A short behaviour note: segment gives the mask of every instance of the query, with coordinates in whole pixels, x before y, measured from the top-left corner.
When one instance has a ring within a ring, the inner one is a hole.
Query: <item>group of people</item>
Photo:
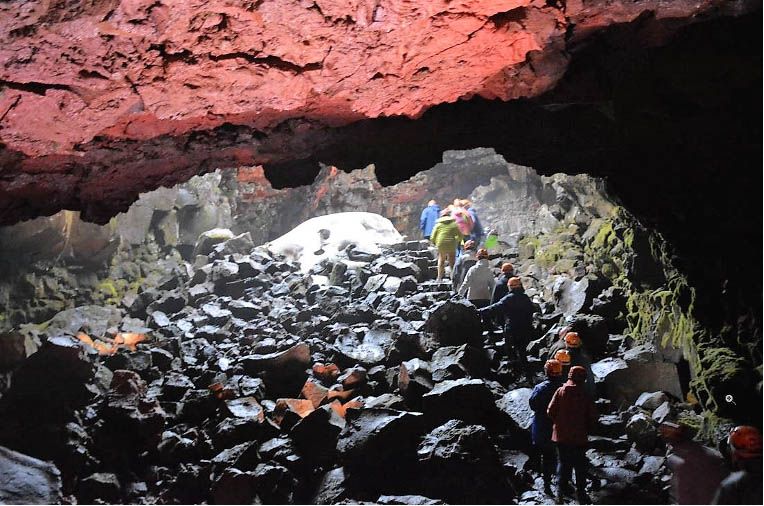
[[[535,386],[529,398],[529,405],[534,414],[531,431],[532,441],[541,460],[545,491],[552,495],[552,478],[556,471],[557,480],[556,501],[562,504],[566,495],[572,494],[571,481],[575,470],[575,492],[579,503],[590,503],[586,488],[589,462],[586,456],[589,435],[597,424],[598,416],[595,406],[596,392],[591,357],[580,334],[567,325],[558,334],[559,340],[550,347],[549,356],[544,365],[545,380]],[[522,281],[515,273],[512,263],[503,263],[498,277],[494,277],[487,249],[482,247],[483,229],[469,200],[457,199],[442,212],[434,199],[422,213],[420,223],[422,234],[438,248],[438,280],[443,279],[446,263],[452,266],[451,278],[453,290],[470,301],[477,307],[483,321],[502,325],[507,358],[510,364],[524,372],[529,381],[533,376],[528,366],[527,347],[533,335],[533,317],[536,307],[525,293]],[[674,472],[674,499],[681,504],[701,503],[724,504],[762,504],[762,436],[757,428],[749,426],[738,426],[731,431],[727,441],[734,472],[725,479],[706,480],[706,487],[696,487],[698,464],[687,464],[687,456],[703,454],[705,446],[688,443],[685,427],[665,422],[661,427],[661,433],[673,452],[667,462]],[[471,215],[472,227],[465,230],[464,223],[464,210]],[[720,467],[710,464],[719,474]]]

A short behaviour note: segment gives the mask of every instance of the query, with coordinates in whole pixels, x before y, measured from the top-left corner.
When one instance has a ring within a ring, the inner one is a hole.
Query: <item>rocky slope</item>
[[[206,234],[195,248],[198,255],[172,278],[117,307],[86,306],[62,312],[32,334],[17,334],[15,342],[37,337],[41,348],[25,359],[23,353],[3,366],[14,373],[0,401],[0,445],[56,464],[61,473],[39,482],[32,497],[65,497],[79,502],[242,503],[332,503],[366,501],[395,504],[546,502],[535,457],[529,446],[528,380],[503,361],[501,333],[483,330],[474,306],[451,296],[450,283],[434,283],[434,252],[420,241],[395,244],[374,255],[358,245],[302,274],[297,263],[283,260],[253,243],[247,233],[225,240],[218,234]],[[664,465],[665,449],[656,438],[656,422],[677,418],[699,428],[698,406],[685,403],[677,369],[652,345],[609,331],[625,325],[622,303],[606,279],[585,273],[595,268],[585,256],[572,254],[566,263],[540,264],[544,243],[535,248],[507,249],[493,255],[493,266],[512,258],[539,307],[535,340],[527,347],[536,377],[563,320],[578,330],[594,356],[601,418],[589,455],[593,463],[591,495],[598,502],[667,502],[668,475]],[[42,472],[43,464],[2,451],[3,463]],[[596,245],[599,234],[590,233],[581,241],[571,240],[571,249]],[[322,275],[331,280],[329,285],[316,284]]]

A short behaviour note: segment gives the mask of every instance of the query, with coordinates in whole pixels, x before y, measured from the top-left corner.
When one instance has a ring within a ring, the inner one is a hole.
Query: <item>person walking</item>
[[[547,413],[547,408],[554,394],[563,383],[562,365],[558,360],[547,360],[544,366],[546,377],[544,381],[535,386],[529,398],[529,406],[534,413],[531,428],[532,442],[542,462],[542,471],[544,483],[544,489],[551,497],[552,493],[552,479],[557,461],[555,447],[552,441],[552,422]]]
[[[444,276],[446,262],[453,268],[455,263],[456,249],[463,239],[455,220],[451,215],[449,209],[441,211],[441,216],[436,222],[431,233],[430,240],[436,247],[438,252],[437,280],[442,280]]]
[[[470,235],[470,239],[474,241],[479,246],[480,246],[485,236],[485,233],[482,225],[480,221],[476,210],[470,200],[465,199],[461,201],[463,206],[467,210],[471,217],[473,222],[473,227]]]
[[[477,263],[468,270],[463,282],[458,291],[459,295],[466,296],[470,302],[478,308],[489,306],[491,293],[494,285],[494,277],[488,261],[488,253],[486,249],[482,248],[476,254]]]
[[[495,281],[495,285],[492,292],[491,299],[491,304],[498,302],[502,298],[509,293],[508,282],[510,278],[514,276],[514,269],[513,264],[506,262],[501,265],[501,272]]]
[[[563,498],[566,492],[565,488],[571,479],[572,471],[575,470],[577,499],[580,504],[590,503],[590,499],[586,493],[587,469],[589,463],[585,453],[588,445],[588,434],[596,426],[597,416],[594,404],[584,388],[584,384],[586,380],[586,371],[583,367],[575,366],[570,369],[568,376],[568,381],[555,392],[546,411],[553,424],[552,440],[557,444],[558,454],[558,488],[556,500],[559,504],[563,504]]]
[[[428,202],[427,207],[422,210],[420,217],[420,229],[425,239],[429,240],[436,222],[440,215],[440,208],[435,200],[433,199]]]
[[[479,310],[480,315],[484,319],[497,315],[502,315],[505,321],[504,326],[504,335],[506,351],[508,360],[517,362],[529,378],[531,374],[527,364],[527,346],[533,331],[533,315],[535,307],[530,299],[525,293],[521,280],[517,277],[511,277],[508,282],[509,293],[497,302]]]
[[[750,426],[737,426],[732,429],[728,435],[727,442],[730,452],[731,464],[735,470],[721,482],[711,504],[762,504],[762,435],[756,427]]]
[[[463,282],[468,270],[477,262],[476,253],[476,246],[474,241],[469,240],[464,244],[462,254],[457,256],[452,273],[452,283],[453,291],[456,293]]]

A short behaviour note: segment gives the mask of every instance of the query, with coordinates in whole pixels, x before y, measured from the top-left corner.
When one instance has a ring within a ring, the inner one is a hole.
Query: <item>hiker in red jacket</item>
[[[594,427],[598,418],[593,402],[585,389],[587,374],[586,370],[580,366],[575,366],[570,369],[567,382],[556,391],[548,407],[547,412],[553,423],[553,429],[552,440],[557,444],[558,452],[558,490],[556,501],[561,504],[573,470],[575,468],[577,499],[580,504],[590,503],[590,499],[586,493],[586,478],[587,468],[589,463],[585,454],[588,444],[588,434]]]

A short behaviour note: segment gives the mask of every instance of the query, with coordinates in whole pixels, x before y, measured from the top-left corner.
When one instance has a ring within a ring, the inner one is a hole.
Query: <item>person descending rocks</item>
[[[429,240],[436,222],[440,215],[440,208],[434,199],[429,201],[427,207],[422,210],[420,217],[420,229],[425,239]]]
[[[563,383],[562,365],[559,361],[552,359],[545,362],[544,369],[547,379],[535,386],[529,398],[529,405],[534,414],[531,429],[532,442],[542,462],[542,469],[545,491],[552,496],[552,479],[557,461],[555,447],[552,441],[552,422],[547,413],[547,408],[554,394]]]
[[[727,442],[730,452],[730,460],[735,471],[722,481],[711,504],[762,504],[762,433],[754,426],[737,426],[732,429],[728,435]]]
[[[508,360],[518,363],[528,377],[530,373],[528,368],[526,349],[533,331],[533,315],[535,307],[530,298],[526,295],[520,277],[511,277],[508,282],[509,293],[497,302],[479,310],[481,317],[485,320],[495,315],[502,315],[504,319],[504,336],[507,356]]]
[[[449,209],[441,211],[441,216],[437,221],[431,233],[430,240],[436,247],[438,251],[438,256],[437,279],[441,280],[444,276],[446,262],[453,268],[455,261],[456,249],[463,239],[455,220],[451,215]]]
[[[452,281],[453,291],[456,293],[463,282],[468,270],[477,262],[476,253],[476,245],[474,241],[469,240],[464,243],[462,254],[456,259],[452,273]]]
[[[481,245],[482,242],[485,236],[485,233],[482,225],[480,221],[476,210],[470,200],[466,199],[461,201],[463,207],[467,210],[471,217],[473,222],[473,227],[470,235],[470,239],[474,241],[477,245]]]
[[[576,493],[578,502],[582,504],[590,502],[586,489],[588,461],[586,454],[588,443],[588,435],[595,426],[598,418],[593,401],[585,391],[586,371],[583,367],[575,366],[570,369],[567,382],[556,390],[548,407],[547,412],[553,424],[552,440],[557,444],[558,456],[558,488],[556,500],[561,505],[574,469],[576,477]]]
[[[486,249],[482,248],[477,253],[477,263],[468,270],[463,282],[458,291],[459,295],[466,296],[470,302],[478,308],[489,306],[491,293],[494,285],[494,277],[488,261],[488,253]]]
[[[552,358],[559,361],[562,366],[562,372],[563,378],[567,378],[571,365],[571,358],[570,354],[568,350],[562,349],[564,350],[558,350]]]
[[[583,348],[582,340],[577,332],[569,332],[565,334],[564,340],[566,348],[570,356],[570,367],[579,366],[584,368],[587,374],[586,378],[585,389],[592,399],[596,400],[596,392],[595,381],[591,366],[592,362],[590,357]]]

